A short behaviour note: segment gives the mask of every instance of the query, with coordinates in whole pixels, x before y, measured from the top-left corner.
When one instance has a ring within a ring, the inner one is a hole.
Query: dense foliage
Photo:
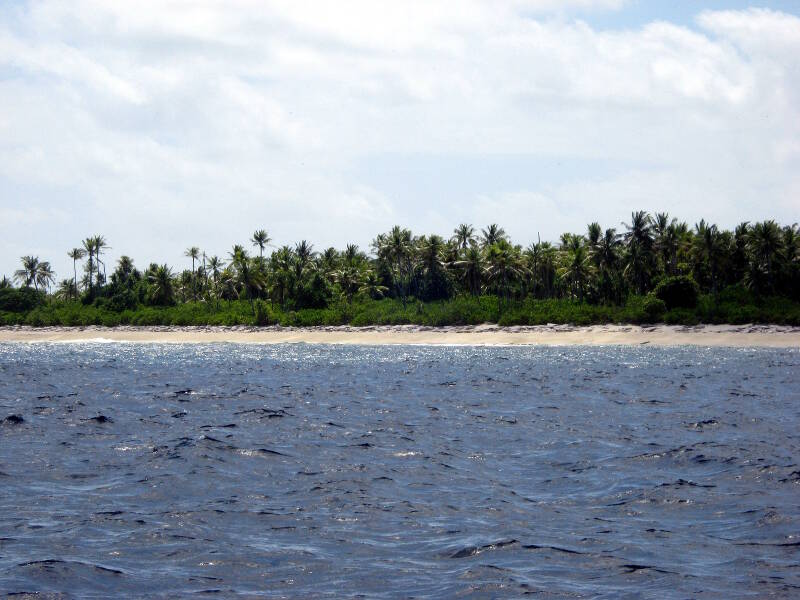
[[[267,231],[257,230],[251,239],[254,253],[237,244],[225,259],[209,255],[192,246],[184,254],[192,266],[176,274],[167,264],[152,264],[140,272],[129,257],[122,256],[108,278],[103,257],[109,245],[102,236],[89,237],[67,254],[73,261],[73,277],[62,280],[53,293],[49,293],[55,277],[48,263],[32,256],[21,257],[22,268],[13,273],[18,289],[5,277],[0,281],[0,324],[132,324],[141,325],[238,324],[283,325],[419,323],[433,325],[496,322],[503,324],[635,322],[770,322],[800,324],[800,231],[796,225],[782,227],[773,221],[741,224],[729,232],[702,221],[692,228],[664,214],[634,213],[621,232],[590,223],[585,234],[564,233],[557,244],[538,242],[524,248],[511,242],[503,229],[494,224],[479,232],[469,225],[459,225],[449,240],[437,235],[416,236],[399,226],[373,239],[370,256],[353,244],[340,251],[330,248],[318,253],[308,241],[272,249]]]

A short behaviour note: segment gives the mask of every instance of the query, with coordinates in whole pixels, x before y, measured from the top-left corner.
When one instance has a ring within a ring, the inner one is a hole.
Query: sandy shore
[[[602,325],[583,327],[564,325],[549,325],[525,327],[500,327],[492,325],[441,327],[406,326],[282,328],[278,327],[76,327],[0,327],[0,342],[99,342],[108,341],[154,343],[202,343],[221,342],[244,343],[288,343],[353,344],[375,345],[392,344],[497,345],[597,345],[620,344],[627,345],[648,344],[666,346],[684,345],[742,347],[800,347],[800,327],[765,325],[640,326],[628,325]]]

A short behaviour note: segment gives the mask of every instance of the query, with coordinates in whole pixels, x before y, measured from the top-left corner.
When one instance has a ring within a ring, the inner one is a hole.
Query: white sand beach
[[[800,347],[800,327],[769,325],[721,325],[669,326],[604,325],[586,326],[554,325],[503,327],[488,324],[473,326],[428,327],[415,325],[352,327],[348,326],[295,328],[273,327],[168,327],[40,327],[0,327],[0,342],[104,342],[173,343],[211,343],[215,342],[272,344],[281,343],[345,344],[379,345],[396,344],[464,345],[629,345],[649,344],[663,346],[778,347],[783,348]]]

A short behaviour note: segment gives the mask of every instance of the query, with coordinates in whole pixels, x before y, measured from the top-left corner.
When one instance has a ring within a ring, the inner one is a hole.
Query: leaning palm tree
[[[21,285],[25,287],[30,287],[32,284],[38,291],[38,284],[37,275],[39,268],[39,261],[38,257],[30,256],[21,256],[22,268],[14,271],[14,279]]]
[[[73,279],[74,287],[72,288],[75,292],[75,296],[77,299],[77,271],[76,266],[77,260],[82,260],[86,254],[86,250],[83,248],[73,248],[68,254],[69,258],[73,260],[74,277]]]
[[[263,260],[263,254],[264,248],[271,242],[271,238],[268,235],[267,231],[263,229],[260,229],[255,231],[251,239],[253,246],[257,246],[260,252],[259,257]]]

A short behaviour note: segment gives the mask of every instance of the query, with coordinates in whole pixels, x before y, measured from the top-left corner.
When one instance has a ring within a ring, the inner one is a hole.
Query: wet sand
[[[128,342],[151,343],[210,343],[214,342],[275,344],[280,343],[348,344],[376,345],[399,344],[464,345],[628,345],[650,344],[661,346],[686,345],[732,347],[800,347],[800,327],[769,325],[719,325],[673,326],[599,325],[589,326],[553,325],[506,327],[486,324],[474,326],[425,327],[416,325],[351,327],[347,326],[296,328],[272,327],[179,327],[175,326],[153,327],[4,327],[0,328],[0,342]]]

